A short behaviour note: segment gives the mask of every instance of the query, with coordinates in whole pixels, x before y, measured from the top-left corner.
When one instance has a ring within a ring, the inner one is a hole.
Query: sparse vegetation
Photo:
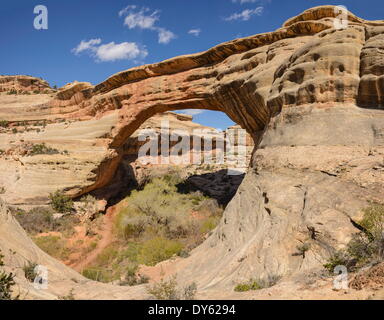
[[[60,153],[57,149],[46,146],[45,142],[40,144],[35,144],[33,145],[31,150],[29,153],[31,156],[44,154],[49,155],[58,154]]]
[[[73,201],[61,191],[57,190],[55,193],[51,193],[49,197],[52,208],[57,212],[62,213],[67,213],[72,211],[73,209]]]
[[[269,275],[267,278],[263,279],[253,279],[253,278],[246,282],[240,283],[239,284],[235,286],[234,291],[239,292],[243,292],[259,290],[264,288],[268,288],[273,286],[276,285],[281,278],[281,276],[277,275]]]
[[[9,122],[10,121],[4,120],[0,120],[0,127],[6,128],[7,126],[8,128]]]
[[[172,279],[166,280],[162,279],[161,281],[152,285],[147,288],[147,292],[152,295],[155,299],[160,300],[194,300],[197,290],[197,286],[194,282],[191,285],[187,286],[181,290],[178,289],[178,285],[175,277],[170,278]]]
[[[155,178],[144,187],[143,190],[133,191],[127,201],[127,206],[120,211],[116,224],[119,234],[127,240],[145,235],[159,236],[169,239],[176,239],[192,237],[198,238],[202,233],[212,230],[217,224],[222,214],[222,210],[218,205],[216,201],[212,204],[213,200],[208,199],[198,192],[183,194],[178,192],[177,185],[181,183],[180,177],[173,175],[167,175]],[[195,219],[194,214],[202,217],[199,219]],[[206,209],[211,206],[211,211]]]
[[[237,284],[234,290],[237,292],[243,292],[257,290],[262,289],[262,288],[256,280],[254,280],[252,279],[247,282],[243,283]]]
[[[183,250],[183,246],[180,242],[173,240],[166,239],[161,237],[157,237],[147,241],[142,244],[140,252],[138,256],[138,261],[142,264],[148,265],[149,266],[153,266],[160,262],[168,259],[175,255],[177,255]]]
[[[150,278],[146,276],[141,274],[137,274],[138,268],[137,266],[133,266],[132,268],[128,268],[126,276],[124,280],[120,282],[120,285],[125,286],[123,285],[134,286],[148,283]]]
[[[26,279],[31,282],[34,282],[35,278],[36,278],[37,274],[35,271],[35,269],[37,265],[36,263],[28,262],[23,268],[24,274]]]
[[[332,255],[324,266],[329,272],[333,272],[334,268],[339,265],[346,266],[349,271],[353,271],[370,264],[383,261],[384,257],[384,205],[378,204],[373,204],[363,210],[365,216],[358,224],[362,230],[360,233],[355,235],[344,250],[339,250]]]
[[[304,243],[298,246],[297,247],[297,251],[298,251],[297,255],[301,255],[304,259],[305,257],[306,252],[310,250],[310,244],[308,243]]]
[[[75,300],[74,291],[74,289],[71,289],[69,293],[65,296],[59,296],[58,299],[61,300]]]
[[[79,221],[77,217],[73,215],[66,215],[60,218],[56,219],[53,217],[54,211],[50,208],[41,207],[37,207],[32,209],[28,212],[19,209],[17,210],[13,210],[14,215],[20,224],[29,234],[33,236],[40,233],[45,232],[61,232],[65,234],[72,234],[75,226]]]
[[[67,247],[66,240],[58,236],[39,236],[41,237],[36,237],[33,239],[37,246],[38,246],[44,251],[48,254],[62,261],[68,259],[70,252],[69,248]]]
[[[91,279],[103,282],[108,282],[120,280],[121,285],[136,285],[149,280],[138,273],[138,266],[143,264],[153,266],[160,262],[176,256],[187,257],[189,251],[203,241],[205,234],[215,228],[220,219],[222,212],[216,201],[208,198],[197,192],[187,193],[189,192],[179,193],[178,186],[184,181],[177,173],[173,172],[160,176],[155,174],[148,178],[147,183],[141,190],[134,191],[121,203],[120,210],[115,222],[115,231],[119,239],[103,250],[89,268],[83,271],[83,275]]]
[[[0,300],[16,300],[20,297],[18,296],[13,296],[13,287],[16,284],[14,280],[15,275],[11,273],[7,273],[1,269],[0,274]],[[0,267],[3,267],[4,265],[2,252],[0,250]]]

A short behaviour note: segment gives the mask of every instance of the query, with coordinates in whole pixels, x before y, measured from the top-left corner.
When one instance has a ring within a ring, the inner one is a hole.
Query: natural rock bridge
[[[3,197],[12,204],[24,204],[30,201],[45,201],[48,193],[60,186],[76,196],[101,188],[111,182],[121,157],[121,149],[125,142],[147,119],[160,112],[194,108],[222,111],[249,132],[259,147],[254,153],[250,169],[236,195],[227,208],[222,221],[211,237],[178,266],[181,282],[194,277],[202,290],[214,290],[221,287],[233,288],[233,281],[258,276],[280,275],[294,282],[296,274],[314,271],[334,249],[347,243],[356,230],[354,222],[361,218],[361,210],[371,201],[383,201],[384,173],[382,162],[384,149],[384,21],[365,21],[348,12],[348,27],[337,30],[334,24],[337,14],[333,6],[324,6],[311,9],[288,21],[277,31],[235,40],[221,44],[205,52],[179,57],[155,64],[135,68],[116,74],[97,86],[86,83],[74,83],[62,88],[55,96],[35,105],[12,110],[0,109],[0,116],[6,120],[53,121],[58,118],[76,120],[68,129],[64,124],[48,124],[46,132],[34,135],[25,133],[24,140],[43,141],[70,151],[71,156],[41,157],[10,159],[0,162],[0,169],[8,170],[9,176],[0,178],[9,188]],[[304,257],[295,255],[297,245],[311,240],[311,249]],[[316,240],[310,239],[308,231],[314,228],[319,235]],[[11,144],[11,138],[4,138],[1,146]]]

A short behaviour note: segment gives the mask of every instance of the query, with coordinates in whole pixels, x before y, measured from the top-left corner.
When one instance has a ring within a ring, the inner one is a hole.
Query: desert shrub
[[[333,273],[335,268],[336,267],[340,265],[346,266],[350,264],[349,262],[350,258],[345,250],[340,250],[333,253],[324,265],[323,265],[325,269],[329,271],[331,273]]]
[[[13,89],[10,90],[10,92],[9,90],[7,94],[10,95],[16,95],[17,94],[17,90]]]
[[[109,283],[111,282],[119,279],[112,271],[110,268],[89,267],[88,267],[83,270],[82,273],[83,276],[91,280],[105,283]]]
[[[215,229],[219,222],[221,218],[216,216],[212,216],[210,217],[209,217],[203,221],[200,228],[200,232],[204,234],[207,233],[208,233],[214,229]]]
[[[5,194],[6,193],[6,189],[4,187],[0,187],[0,195],[3,194]],[[1,153],[0,152],[0,154],[1,154]]]
[[[13,292],[12,287],[16,284],[14,280],[15,274],[14,276],[11,272],[9,274],[4,271],[0,271],[0,300],[17,300],[19,296],[13,297],[12,292]],[[4,258],[0,250],[0,267],[4,266],[3,258]]]
[[[197,292],[197,287],[196,283],[192,283],[184,288],[184,294],[183,292],[184,300],[194,300]]]
[[[87,268],[82,271],[82,275],[87,278],[91,280],[95,281],[106,282],[102,280],[105,278],[104,277],[102,273],[103,273],[103,271],[102,269],[92,268]]]
[[[324,266],[328,271],[332,272],[337,265],[345,265],[349,271],[352,271],[370,263],[383,261],[384,255],[384,205],[377,204],[373,204],[363,210],[364,216],[359,224],[363,230],[361,233],[354,235],[352,239],[348,244],[346,250],[341,250],[332,255]]]
[[[78,218],[72,215],[67,215],[57,219],[54,219],[53,215],[54,211],[50,208],[40,207],[36,207],[27,212],[20,210],[15,211],[14,215],[20,224],[29,234],[34,235],[45,232],[62,232],[68,234],[72,234],[74,231],[74,226],[79,222]]]
[[[30,234],[34,235],[38,233],[49,231],[53,229],[54,220],[53,217],[53,213],[51,210],[44,208],[35,208],[34,210],[29,212],[21,211],[17,211],[14,215],[22,227]]]
[[[304,243],[298,246],[297,247],[297,254],[303,256],[304,259],[305,257],[306,252],[310,250],[310,244],[308,243]]]
[[[73,209],[73,201],[61,191],[57,190],[55,193],[51,193],[49,197],[52,208],[56,211],[60,213],[67,213],[72,211]]]
[[[133,191],[127,199],[127,205],[120,211],[116,225],[119,232],[126,239],[137,237],[149,230],[156,230],[159,236],[164,236],[171,239],[180,238],[186,238],[200,229],[200,233],[212,230],[217,224],[221,217],[222,211],[215,200],[211,200],[205,197],[200,193],[196,192],[192,193],[179,193],[177,186],[180,182],[180,177],[172,175],[168,175],[155,178],[141,190]],[[195,219],[192,212],[197,212],[204,219]],[[201,229],[200,226],[210,217],[212,217]]]
[[[120,282],[120,285],[124,286],[128,285],[129,286],[134,286],[144,284],[149,282],[149,277],[145,276],[146,275],[137,274],[138,268],[138,266],[137,265],[133,265],[129,267],[128,266],[126,275],[125,280]]]
[[[12,128],[12,133],[14,134],[18,133],[18,130],[16,128]]]
[[[384,237],[384,205],[374,204],[363,210],[364,212],[364,216],[363,220],[359,223],[366,231],[367,236],[373,241],[376,240],[382,240]]]
[[[24,265],[23,269],[25,277],[28,281],[33,282],[34,282],[35,278],[36,278],[37,274],[35,271],[37,264],[32,262],[28,262],[28,264]]]
[[[151,183],[147,184],[143,190],[137,191],[133,191],[129,198],[127,207],[120,212],[118,222],[120,231],[127,236],[131,232],[135,235],[143,231],[143,226],[153,227],[153,229],[162,230],[170,237],[178,237],[187,235],[193,223],[193,220],[190,214],[193,206],[187,195],[177,194],[177,189],[173,183],[171,177],[155,178]]]
[[[269,288],[274,286],[282,279],[282,275],[276,274],[269,274],[268,276],[259,280],[258,281],[259,285],[263,288]]]
[[[32,148],[30,152],[29,153],[31,156],[44,154],[49,155],[58,154],[60,153],[57,149],[46,146],[45,142],[40,144],[36,144],[32,145]]]
[[[167,281],[163,279],[159,282],[152,285],[147,288],[148,293],[155,297],[158,300],[178,300],[180,299],[179,294],[177,288],[177,282],[175,277]]]
[[[37,246],[48,254],[60,260],[64,260],[68,259],[70,252],[66,245],[66,241],[60,237],[56,236],[42,236],[40,237],[36,237],[33,239]]]
[[[121,279],[125,277],[126,281],[121,281],[121,285],[130,285],[135,282],[145,281],[145,277],[142,278],[138,276],[134,278],[133,273],[137,271],[138,265],[138,257],[141,248],[141,244],[132,242],[125,245],[118,243],[113,243],[102,251],[97,257],[91,266],[84,270],[84,276],[96,281],[107,282]]]
[[[275,274],[271,274],[264,278],[256,279],[253,278],[246,282],[237,284],[234,289],[237,292],[242,292],[258,290],[265,288],[269,288],[276,285],[280,280],[283,276]]]
[[[147,241],[143,243],[141,250],[138,257],[139,262],[149,266],[153,266],[160,262],[168,259],[175,255],[179,254],[183,250],[183,246],[179,241],[165,239],[165,238],[158,237]]]
[[[257,281],[257,280],[252,279],[246,282],[237,284],[234,289],[234,291],[239,292],[243,292],[250,291],[259,290],[263,288]]]
[[[75,300],[74,291],[74,289],[71,289],[69,293],[67,295],[63,296],[59,296],[58,299],[61,300]]]
[[[0,120],[0,127],[6,128],[7,126],[8,128],[9,122],[10,121],[4,120]]]
[[[197,290],[197,284],[193,283],[185,287],[180,290],[178,288],[178,284],[176,280],[176,275],[168,280],[163,279],[159,282],[147,287],[147,292],[152,295],[155,299],[160,300],[194,300]]]

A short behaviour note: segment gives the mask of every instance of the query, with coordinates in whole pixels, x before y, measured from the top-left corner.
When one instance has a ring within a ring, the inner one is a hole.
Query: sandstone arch
[[[205,52],[175,58],[155,64],[138,67],[116,74],[100,84],[93,87],[89,84],[78,83],[62,90],[49,105],[53,114],[59,113],[68,118],[83,118],[100,117],[114,110],[118,110],[119,118],[109,135],[109,147],[117,152],[126,139],[146,120],[158,112],[171,111],[188,108],[215,110],[224,112],[234,121],[247,130],[258,144],[271,118],[277,115],[283,109],[300,106],[321,108],[349,103],[364,106],[381,106],[382,97],[381,82],[381,52],[375,49],[380,47],[383,23],[379,21],[366,21],[349,13],[349,25],[347,29],[335,30],[333,22],[335,12],[333,6],[324,6],[308,10],[297,17],[289,20],[277,31],[253,36],[221,44]],[[99,187],[107,181],[94,186]]]
[[[96,122],[90,129],[97,130],[97,126],[112,120],[103,132],[103,136],[91,136],[92,142],[103,150],[89,176],[76,183],[62,183],[75,196],[100,188],[110,182],[119,159],[120,149],[125,140],[147,119],[158,112],[188,108],[202,108],[224,112],[252,135],[259,147],[254,153],[250,169],[236,196],[229,205],[222,221],[211,237],[188,258],[177,265],[181,281],[187,282],[192,274],[203,291],[232,290],[234,282],[247,279],[256,274],[261,277],[276,274],[294,282],[300,273],[317,271],[330,252],[346,244],[356,229],[352,223],[361,217],[361,209],[370,201],[383,201],[383,183],[382,158],[384,154],[383,69],[382,49],[384,41],[384,21],[365,21],[349,13],[348,29],[336,30],[333,24],[334,6],[324,6],[307,10],[303,14],[289,20],[277,31],[227,42],[202,53],[175,58],[156,64],[139,67],[118,73],[95,87],[86,83],[77,83],[64,87],[53,100],[28,109],[28,117],[52,119],[61,118]],[[320,232],[319,240],[311,242],[311,250],[304,259],[294,256],[297,245],[308,241],[308,227]],[[75,136],[79,140],[88,135],[88,131]],[[26,161],[22,170],[27,173],[30,163]]]

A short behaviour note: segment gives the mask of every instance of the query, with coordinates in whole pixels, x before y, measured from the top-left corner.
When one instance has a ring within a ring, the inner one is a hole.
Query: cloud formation
[[[246,9],[239,13],[235,13],[223,19],[226,21],[235,21],[239,20],[243,21],[247,21],[251,19],[251,17],[256,15],[258,16],[262,15],[264,8],[261,6],[258,7],[254,9]]]
[[[90,56],[94,57],[96,61],[101,62],[109,62],[119,60],[139,60],[144,58],[148,55],[148,51],[144,47],[140,49],[139,45],[133,42],[124,42],[116,44],[115,42],[111,42],[106,44],[101,44],[101,39],[92,39],[88,41],[82,40],[76,48],[72,49],[72,53],[78,55],[83,52],[87,52]]]
[[[156,24],[160,18],[160,11],[156,10],[152,11],[152,10],[146,7],[139,8],[135,5],[130,5],[120,11],[119,14],[120,17],[124,17],[124,25],[131,29],[138,28],[144,30],[149,30],[154,31],[158,33],[158,42],[162,44],[168,44],[172,40],[176,38],[176,35],[171,31],[161,27],[156,26]]]
[[[205,112],[207,110],[195,109],[187,109],[180,111],[180,113],[193,116],[201,114]]]
[[[97,45],[98,45],[101,43],[101,39],[99,38],[97,39],[92,39],[88,41],[82,40],[78,46],[76,48],[72,49],[72,52],[76,55],[77,55],[84,51],[89,50]]]
[[[189,34],[193,35],[197,37],[200,35],[201,31],[201,29],[192,29],[188,31],[188,35]]]

